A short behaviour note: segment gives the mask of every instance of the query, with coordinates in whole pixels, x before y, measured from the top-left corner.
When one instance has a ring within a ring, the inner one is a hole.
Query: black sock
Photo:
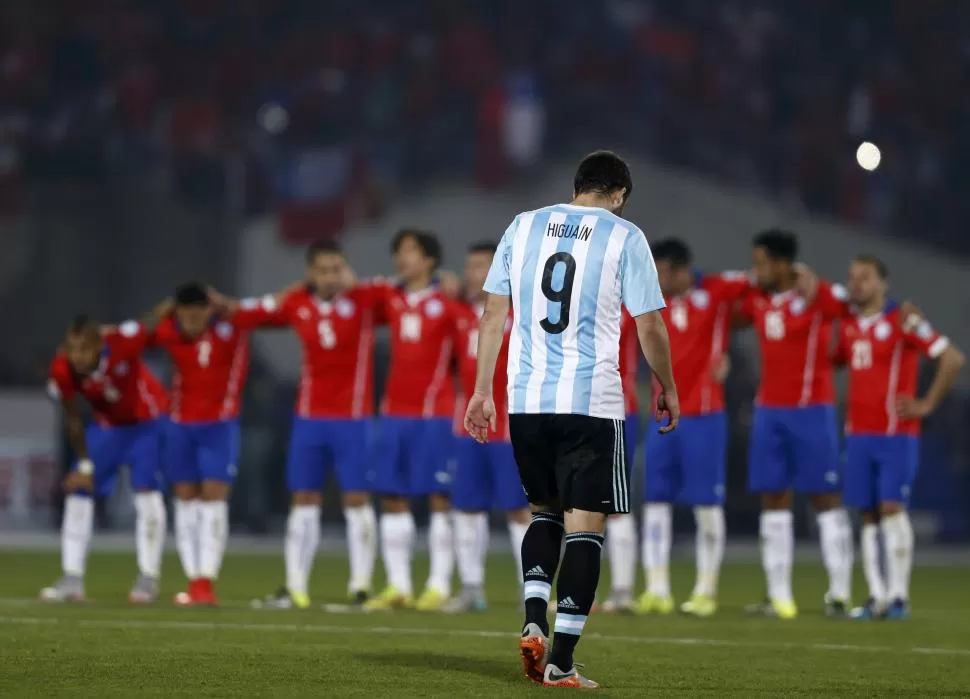
[[[573,668],[573,654],[594,601],[600,574],[601,555],[604,536],[593,532],[576,532],[565,535],[565,547],[557,587],[558,606],[552,652],[550,662],[566,673]]]
[[[551,584],[559,564],[564,528],[563,518],[561,514],[541,512],[532,514],[532,521],[524,536],[522,546],[522,562],[524,587],[525,625],[535,622],[548,637],[547,607],[551,589]]]

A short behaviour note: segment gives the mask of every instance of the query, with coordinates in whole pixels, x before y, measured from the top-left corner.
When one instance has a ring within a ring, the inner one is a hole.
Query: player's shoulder
[[[72,374],[69,362],[65,353],[59,349],[51,361],[48,370],[49,378],[57,380],[64,380],[69,378]]]

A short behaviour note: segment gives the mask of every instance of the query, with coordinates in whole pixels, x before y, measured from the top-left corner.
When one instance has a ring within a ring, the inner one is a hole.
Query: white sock
[[[794,544],[793,523],[793,514],[788,510],[763,511],[760,518],[760,531],[762,564],[766,577],[769,598],[773,601],[784,602],[793,602],[791,583]]]
[[[308,594],[308,583],[320,537],[320,505],[293,505],[289,513],[284,549],[284,555],[287,590],[292,593]]]
[[[138,565],[141,574],[147,577],[158,579],[160,575],[162,557],[167,529],[167,515],[163,498],[159,491],[135,493],[134,500],[136,515],[136,546]]]
[[[726,528],[723,508],[719,506],[699,506],[694,508],[696,531],[696,581],[693,594],[714,597],[717,593],[719,574],[724,554],[726,535]]]
[[[835,508],[817,514],[823,562],[829,575],[829,594],[833,599],[847,601],[851,596],[851,583],[853,560],[853,544],[850,521],[846,510],[842,508]]]
[[[451,582],[455,561],[454,537],[449,513],[439,512],[430,513],[429,534],[430,569],[427,588],[435,590],[445,596],[450,595]]]
[[[410,511],[401,513],[382,513],[380,520],[381,551],[388,585],[395,588],[401,594],[409,596],[413,594],[413,589],[411,575],[411,561],[415,531],[414,519]]]
[[[530,525],[529,523],[520,523],[513,521],[508,521],[508,527],[511,547],[516,566],[515,571],[516,577],[516,581],[521,587],[523,579],[522,556],[522,544],[526,533]],[[486,530],[488,525],[486,520],[485,526]]]
[[[84,577],[88,553],[93,530],[94,516],[94,503],[91,497],[74,494],[65,496],[62,526],[62,567],[65,575]]]
[[[487,527],[488,517],[486,513],[482,512],[471,513],[467,512],[454,512],[454,530],[457,564],[460,581],[464,587],[483,587],[485,575],[485,555],[486,549],[481,540],[483,531]]]
[[[199,568],[199,540],[200,522],[199,501],[175,499],[174,504],[174,526],[177,549],[186,578],[191,581],[200,577]]]
[[[348,588],[351,593],[361,591],[369,591],[371,588],[377,550],[377,522],[374,510],[370,503],[363,506],[343,509],[346,522],[346,533],[349,556],[350,576]]]
[[[200,577],[213,580],[218,578],[226,546],[229,525],[228,516],[228,503],[224,501],[204,501],[199,504],[200,520],[199,551],[200,551],[199,561]]]
[[[861,552],[864,571],[869,591],[869,596],[881,604],[888,599],[886,586],[881,569],[880,556],[879,524],[864,524],[861,533]]]
[[[656,596],[665,598],[670,596],[669,567],[669,559],[672,536],[672,506],[668,503],[646,503],[644,507],[643,540],[643,561],[646,574],[648,591]]]
[[[881,525],[886,551],[888,590],[888,596],[890,600],[908,600],[914,548],[914,534],[908,513],[904,511],[887,517],[883,517]]]
[[[636,563],[637,535],[635,517],[631,514],[624,514],[608,518],[606,525],[606,543],[608,547],[608,556],[611,575],[611,591],[620,592],[632,597],[635,582],[636,570]]]

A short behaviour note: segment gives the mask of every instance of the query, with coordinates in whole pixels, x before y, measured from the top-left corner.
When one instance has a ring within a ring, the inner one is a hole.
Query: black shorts
[[[520,476],[530,504],[549,504],[559,502],[564,510],[575,509],[609,514],[630,512],[629,481],[626,466],[624,420],[602,418],[571,414],[512,414],[510,418],[510,436]]]

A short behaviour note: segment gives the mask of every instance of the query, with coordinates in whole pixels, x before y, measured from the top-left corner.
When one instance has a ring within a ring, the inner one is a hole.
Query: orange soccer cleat
[[[537,625],[533,623],[528,623],[523,631],[519,644],[520,652],[525,673],[528,678],[537,683],[542,684],[544,680],[544,673],[550,650],[549,640]]]

